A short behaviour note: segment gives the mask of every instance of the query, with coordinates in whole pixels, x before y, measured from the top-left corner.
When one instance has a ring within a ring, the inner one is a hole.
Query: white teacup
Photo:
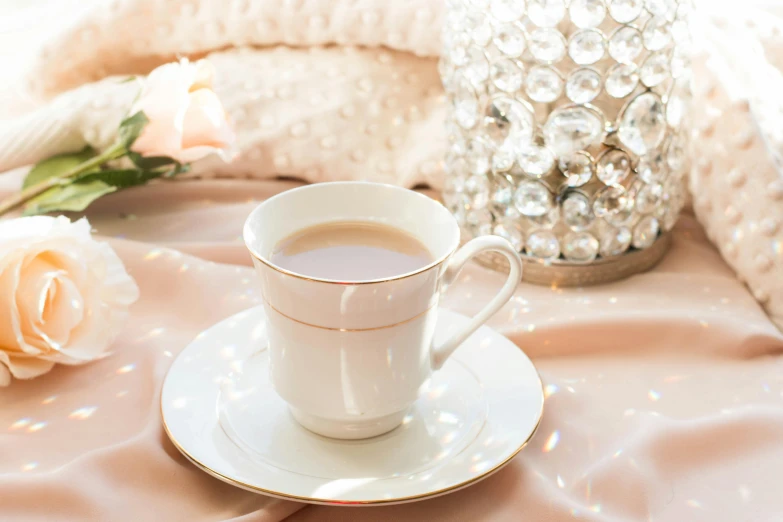
[[[383,434],[398,426],[433,370],[438,369],[460,344],[511,298],[522,276],[522,262],[513,247],[501,237],[487,236],[474,239],[458,250],[461,230],[447,208],[425,196],[400,187],[364,182],[337,182],[310,185],[286,191],[261,203],[247,218],[243,236],[261,280],[269,343],[272,384],[300,424],[319,435],[343,439],[359,439]],[[293,273],[270,262],[271,251],[282,240],[303,229],[320,224],[342,221],[366,221],[387,224],[412,234],[428,247],[435,261],[418,270],[385,279],[346,283]],[[432,346],[440,295],[470,258],[485,251],[499,251],[511,264],[507,281],[490,303],[450,339],[439,346]]]

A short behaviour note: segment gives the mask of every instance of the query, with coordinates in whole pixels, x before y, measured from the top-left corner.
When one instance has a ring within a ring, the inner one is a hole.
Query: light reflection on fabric
[[[166,328],[162,327],[157,327],[151,329],[145,334],[135,340],[139,343],[144,342],[161,335],[166,332]]]
[[[146,261],[152,261],[156,259],[162,255],[163,251],[162,249],[156,248],[151,250],[145,255],[143,259]]]
[[[694,499],[690,499],[686,501],[686,504],[691,507],[698,509],[702,509],[702,505],[698,500]]]
[[[26,417],[17,420],[14,422],[9,426],[9,430],[17,430],[23,428],[28,425],[31,421],[32,419]]]
[[[135,368],[135,364],[131,363],[132,364],[127,364],[121,367],[116,370],[116,374],[120,375],[125,374],[132,372]]]
[[[585,360],[570,361],[556,351],[569,348],[564,343],[564,337],[557,330],[562,324],[576,340],[581,332],[577,329],[591,317],[576,307],[589,307],[591,315],[602,314],[610,319],[619,310],[634,307],[634,295],[628,296],[618,290],[598,290],[590,306],[574,295],[570,305],[562,304],[572,290],[566,288],[559,297],[543,289],[539,294],[530,294],[532,308],[514,300],[510,305],[519,323],[505,331],[527,351],[547,345],[541,330],[553,338],[551,352],[540,350],[536,360],[550,383],[545,386],[545,393],[551,400],[547,402],[543,424],[533,444],[520,454],[526,473],[529,468],[549,480],[549,486],[566,490],[561,492],[565,499],[570,495],[579,500],[577,509],[574,504],[562,506],[561,517],[568,511],[596,520],[595,508],[622,519],[622,511],[617,511],[623,500],[614,501],[600,485],[603,494],[599,495],[599,474],[644,477],[642,485],[653,490],[668,486],[657,473],[670,473],[672,463],[656,462],[662,466],[651,471],[650,465],[657,457],[650,454],[651,447],[634,445],[636,434],[650,435],[642,441],[656,443],[666,428],[683,419],[698,418],[705,423],[705,434],[710,432],[709,422],[728,423],[739,418],[740,407],[749,404],[767,405],[782,399],[781,382],[769,373],[764,373],[755,367],[745,375],[740,373],[739,362],[732,371],[724,370],[717,363],[714,377],[681,361],[670,362],[670,368],[640,368],[638,375],[628,376],[616,367],[608,369],[606,379],[598,384],[596,371],[584,368]],[[68,411],[90,401],[83,394],[80,402],[64,392],[58,397],[50,394],[59,392],[58,388],[50,388],[31,399],[29,411],[15,409],[15,415],[5,419],[9,439],[17,438],[33,440],[54,435],[59,427],[52,411],[62,408],[61,416],[68,416]],[[742,334],[721,324],[721,317],[728,318],[748,302],[755,304],[749,296],[727,287],[722,280],[711,283],[711,287],[696,285],[698,274],[686,275],[695,294],[703,295],[701,305],[712,303],[717,305],[717,312],[706,306],[689,320],[688,328],[695,327],[713,340],[728,329],[729,333],[739,339]],[[761,483],[740,467],[727,481],[723,493],[735,504],[746,502],[745,508],[749,510],[756,506],[763,506]],[[672,508],[706,510],[701,515],[715,521],[719,519],[719,505],[714,496],[687,484],[678,484]],[[134,397],[146,397],[144,389],[131,387],[131,381],[118,379],[113,374],[124,361],[112,363],[109,358],[101,371],[113,379],[113,387],[103,389],[107,411],[112,401],[116,404],[132,390]],[[166,364],[182,346],[167,342],[175,334],[161,329],[161,333],[150,335],[159,346],[149,352],[161,364]],[[36,471],[49,469],[50,463],[38,455],[27,454],[7,464],[12,473],[29,466]],[[763,330],[762,315],[757,320],[749,313],[735,316],[762,329],[761,335],[772,345],[778,346],[776,336]],[[592,502],[585,502],[581,497],[585,493],[583,473],[596,479],[596,495]],[[465,456],[473,466],[491,457],[492,442],[484,439],[481,448],[487,456],[471,453]],[[664,310],[672,301],[667,297],[651,292],[643,296]],[[145,361],[135,361],[132,378],[159,367]],[[534,336],[537,347],[523,345],[525,329],[528,325],[538,326]],[[535,451],[546,444],[556,428],[560,431],[558,443],[550,452]],[[712,400],[698,403],[683,396],[695,390],[703,390]],[[27,430],[40,419],[46,419],[50,424],[35,435],[28,435]],[[161,321],[152,323],[148,319],[146,324],[139,323],[131,335],[143,334],[156,324],[166,324]],[[690,470],[699,481],[709,485],[710,477],[704,478],[702,467],[696,466]],[[651,509],[649,513],[639,511],[639,519],[658,519],[651,505],[640,509]],[[503,325],[509,315],[498,313],[492,326]],[[687,455],[680,455],[674,464],[691,466]],[[565,378],[587,375],[587,382],[570,381]],[[588,459],[587,447],[594,442],[596,454]],[[244,276],[240,283],[244,285],[254,285],[256,281]],[[529,491],[526,481],[518,491],[521,497]],[[550,305],[536,297],[543,295],[556,301]],[[610,307],[609,304],[619,304],[618,296],[623,295],[624,304],[620,307]],[[617,336],[624,344],[628,332],[618,332]],[[575,311],[575,324],[569,324],[567,319]],[[715,469],[716,480],[727,470]],[[621,387],[616,384],[622,380],[635,381]],[[241,290],[251,292],[250,288],[233,289],[233,297]],[[197,260],[190,264],[189,272],[195,272]],[[587,460],[602,464],[593,468],[588,465]],[[638,485],[630,484],[629,488],[635,495]],[[564,393],[569,381],[573,392]],[[698,325],[707,323],[708,329],[703,331]],[[743,465],[738,459],[728,466]],[[679,330],[670,335],[688,335]],[[175,276],[178,265],[168,272]],[[653,274],[662,279],[669,274]],[[186,330],[191,337],[197,330]],[[40,404],[51,404],[45,411]],[[615,335],[613,330],[607,328],[607,334]],[[719,456],[714,459],[719,466],[721,461]],[[457,495],[471,495],[467,490]],[[687,435],[688,428],[677,428],[681,430]],[[463,304],[463,312],[471,309]],[[61,373],[73,371],[66,367]],[[642,359],[637,366],[645,366]],[[759,420],[761,426],[768,420]],[[514,476],[510,470],[505,476]],[[628,344],[629,352],[635,347]],[[497,479],[500,484],[507,479]],[[95,403],[104,408],[103,402]],[[622,396],[627,389],[628,397]],[[138,405],[129,400],[127,404]],[[720,412],[727,416],[721,419]],[[580,452],[585,456],[581,461]]]
[[[27,429],[28,432],[31,433],[37,432],[43,429],[47,426],[47,422],[43,421],[40,421],[30,425]]]
[[[68,417],[75,420],[85,420],[92,416],[98,408],[95,406],[85,406],[75,410],[70,413]]]
[[[551,452],[558,444],[560,440],[560,434],[559,430],[554,430],[548,438],[545,443],[542,451],[545,453]]]

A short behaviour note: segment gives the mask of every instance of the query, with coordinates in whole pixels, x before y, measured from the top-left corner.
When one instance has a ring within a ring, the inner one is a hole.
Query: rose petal
[[[87,283],[82,289],[85,303],[103,302],[104,306],[87,308],[82,322],[73,330],[68,345],[53,359],[64,364],[78,364],[104,356],[106,351],[120,332],[128,317],[128,306],[138,299],[139,289],[135,282],[127,273],[117,254],[106,244],[100,243],[95,251],[100,257],[93,260],[92,267],[104,267],[100,276],[102,284],[97,283],[99,274],[91,274],[96,278],[94,283]],[[100,292],[97,296],[93,291]]]
[[[213,65],[210,61],[202,59],[194,63],[195,71],[194,80],[190,90],[191,92],[202,88],[212,89],[215,73],[215,69]]]
[[[131,150],[138,153],[144,157],[169,157],[174,158],[180,148],[182,132],[182,121],[187,107],[183,105],[177,111],[171,118],[151,120],[144,128],[140,135],[131,147]]]
[[[10,371],[4,363],[0,362],[0,386],[4,387],[9,385],[11,380],[11,375]]]
[[[55,256],[39,255],[26,263],[20,274],[20,282],[16,296],[16,302],[19,312],[22,333],[27,343],[42,347],[38,344],[42,341],[48,346],[62,346],[67,344],[70,332],[82,321],[84,304],[78,289],[65,271],[59,269],[47,260],[56,258]]]
[[[10,374],[22,378],[30,378],[46,372],[57,362],[80,364],[106,356],[109,346],[121,330],[128,315],[128,306],[138,298],[138,288],[111,247],[92,239],[88,222],[83,219],[74,223],[65,218],[37,217],[0,221],[0,303],[11,304],[0,308],[0,384],[7,383]]]
[[[79,252],[84,250],[84,244],[91,241],[89,224],[85,219],[72,224],[66,217],[56,217],[39,216],[26,218],[0,221],[0,272],[4,287],[0,302],[15,303],[19,292],[18,287],[22,263],[39,255],[49,256],[48,248],[57,249],[56,259],[73,268],[76,273],[84,270],[83,263],[79,259]],[[0,348],[9,352],[22,352],[34,355],[41,355],[50,349],[46,340],[31,336],[29,327],[24,331],[24,324],[30,324],[22,319],[18,305],[0,309],[0,330],[2,334]]]
[[[7,250],[6,243],[19,239],[27,240],[33,238],[40,238],[47,237],[51,230],[63,222],[70,223],[68,219],[62,216],[55,218],[47,216],[35,216],[30,218],[11,220],[0,220],[0,238],[2,238],[3,244],[2,250]]]
[[[27,356],[11,356],[0,350],[0,362],[6,365],[15,378],[24,379],[31,379],[46,373],[52,369],[55,363],[44,359]]]
[[[210,146],[199,146],[179,151],[172,157],[182,164],[191,163],[204,158],[212,154],[219,154],[220,149]]]
[[[118,334],[120,328],[127,319],[127,312],[120,312],[116,314],[111,309],[103,308],[95,310],[89,310],[81,324],[71,332],[71,337],[68,345],[55,353],[44,356],[49,360],[68,365],[79,365],[99,359],[108,355],[108,349]]]
[[[217,148],[228,148],[234,140],[234,134],[228,124],[225,111],[218,97],[213,91],[206,89],[201,89],[190,93],[190,103],[184,118],[182,146],[185,149],[198,146],[209,146]]]
[[[171,115],[173,111],[172,105],[187,104],[187,94],[196,80],[198,70],[196,66],[184,59],[183,61],[165,64],[155,69],[147,76],[142,93],[131,112],[143,111],[150,120],[157,119]]]
[[[55,296],[45,313],[43,322],[35,325],[35,330],[38,337],[46,341],[48,345],[54,349],[63,349],[68,343],[72,330],[82,322],[84,315],[84,303],[80,292],[73,281],[61,272],[55,280],[57,291]]]
[[[16,259],[6,259],[5,264],[0,270],[0,349],[7,351],[27,351],[20,327],[20,319],[15,297],[19,282],[22,260],[18,255]]]
[[[59,350],[56,354],[52,354],[47,358],[63,364],[76,365],[85,363],[106,356],[110,345],[119,333],[128,317],[127,306],[114,307],[112,303],[101,302],[101,293],[108,293],[96,282],[85,285],[83,297],[87,303],[100,303],[101,306],[87,306],[82,322],[71,331],[68,345]]]
[[[96,252],[101,256],[102,260],[105,264],[105,272],[102,277],[103,279],[101,298],[103,302],[114,308],[126,308],[138,300],[140,293],[139,288],[134,279],[128,274],[122,261],[113,249],[106,243],[96,243]]]
[[[195,80],[197,69],[192,63],[184,62],[166,64],[152,71],[145,81],[145,86],[141,96],[131,112],[143,111],[149,122],[132,146],[132,150],[144,156],[169,156],[181,149],[183,122],[189,103],[189,91]]]
[[[182,163],[190,163],[212,153],[218,153],[225,159],[230,159],[235,137],[219,99],[212,90],[213,68],[210,62],[203,60],[193,63],[183,60],[178,63],[166,64],[152,71],[146,80],[144,89],[132,112],[143,111],[149,121],[131,149],[145,156],[168,156]]]

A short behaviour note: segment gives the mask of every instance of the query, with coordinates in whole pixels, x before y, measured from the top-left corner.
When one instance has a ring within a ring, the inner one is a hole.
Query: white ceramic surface
[[[541,381],[533,364],[517,346],[488,327],[480,327],[424,386],[423,392],[399,427],[379,437],[357,441],[339,440],[318,436],[295,423],[283,401],[275,394],[267,377],[267,341],[262,308],[256,307],[232,316],[202,333],[175,359],[163,384],[161,406],[164,427],[177,448],[201,469],[226,482],[248,490],[284,498],[320,504],[385,504],[419,500],[458,490],[492,474],[512,459],[533,435],[541,419],[544,398]],[[467,317],[441,309],[435,339],[443,341],[470,321]]]
[[[267,321],[271,382],[301,424],[319,434],[342,439],[357,439],[380,435],[400,425],[433,370],[438,369],[466,337],[470,335],[511,298],[521,278],[522,264],[516,251],[506,240],[496,236],[480,237],[459,248],[460,228],[448,209],[432,199],[401,187],[365,182],[339,182],[310,185],[286,191],[261,203],[248,217],[243,234],[260,278]],[[309,226],[342,221],[361,221],[381,223],[401,229],[417,237],[429,249],[434,261],[421,269],[384,279],[350,282],[314,278],[275,266],[269,259],[274,246],[290,235]],[[450,338],[434,345],[439,296],[471,258],[487,251],[499,252],[509,261],[510,269],[506,283],[481,311]]]

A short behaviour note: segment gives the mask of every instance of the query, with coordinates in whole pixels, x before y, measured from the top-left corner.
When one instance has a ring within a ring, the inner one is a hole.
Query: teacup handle
[[[455,280],[466,263],[475,256],[488,251],[499,252],[508,259],[510,267],[508,278],[499,292],[468,324],[441,345],[432,348],[432,364],[434,369],[440,368],[449,356],[473,333],[510,300],[521,280],[523,265],[518,253],[508,241],[498,236],[482,236],[469,241],[452,256],[443,276],[442,285],[448,285]]]

